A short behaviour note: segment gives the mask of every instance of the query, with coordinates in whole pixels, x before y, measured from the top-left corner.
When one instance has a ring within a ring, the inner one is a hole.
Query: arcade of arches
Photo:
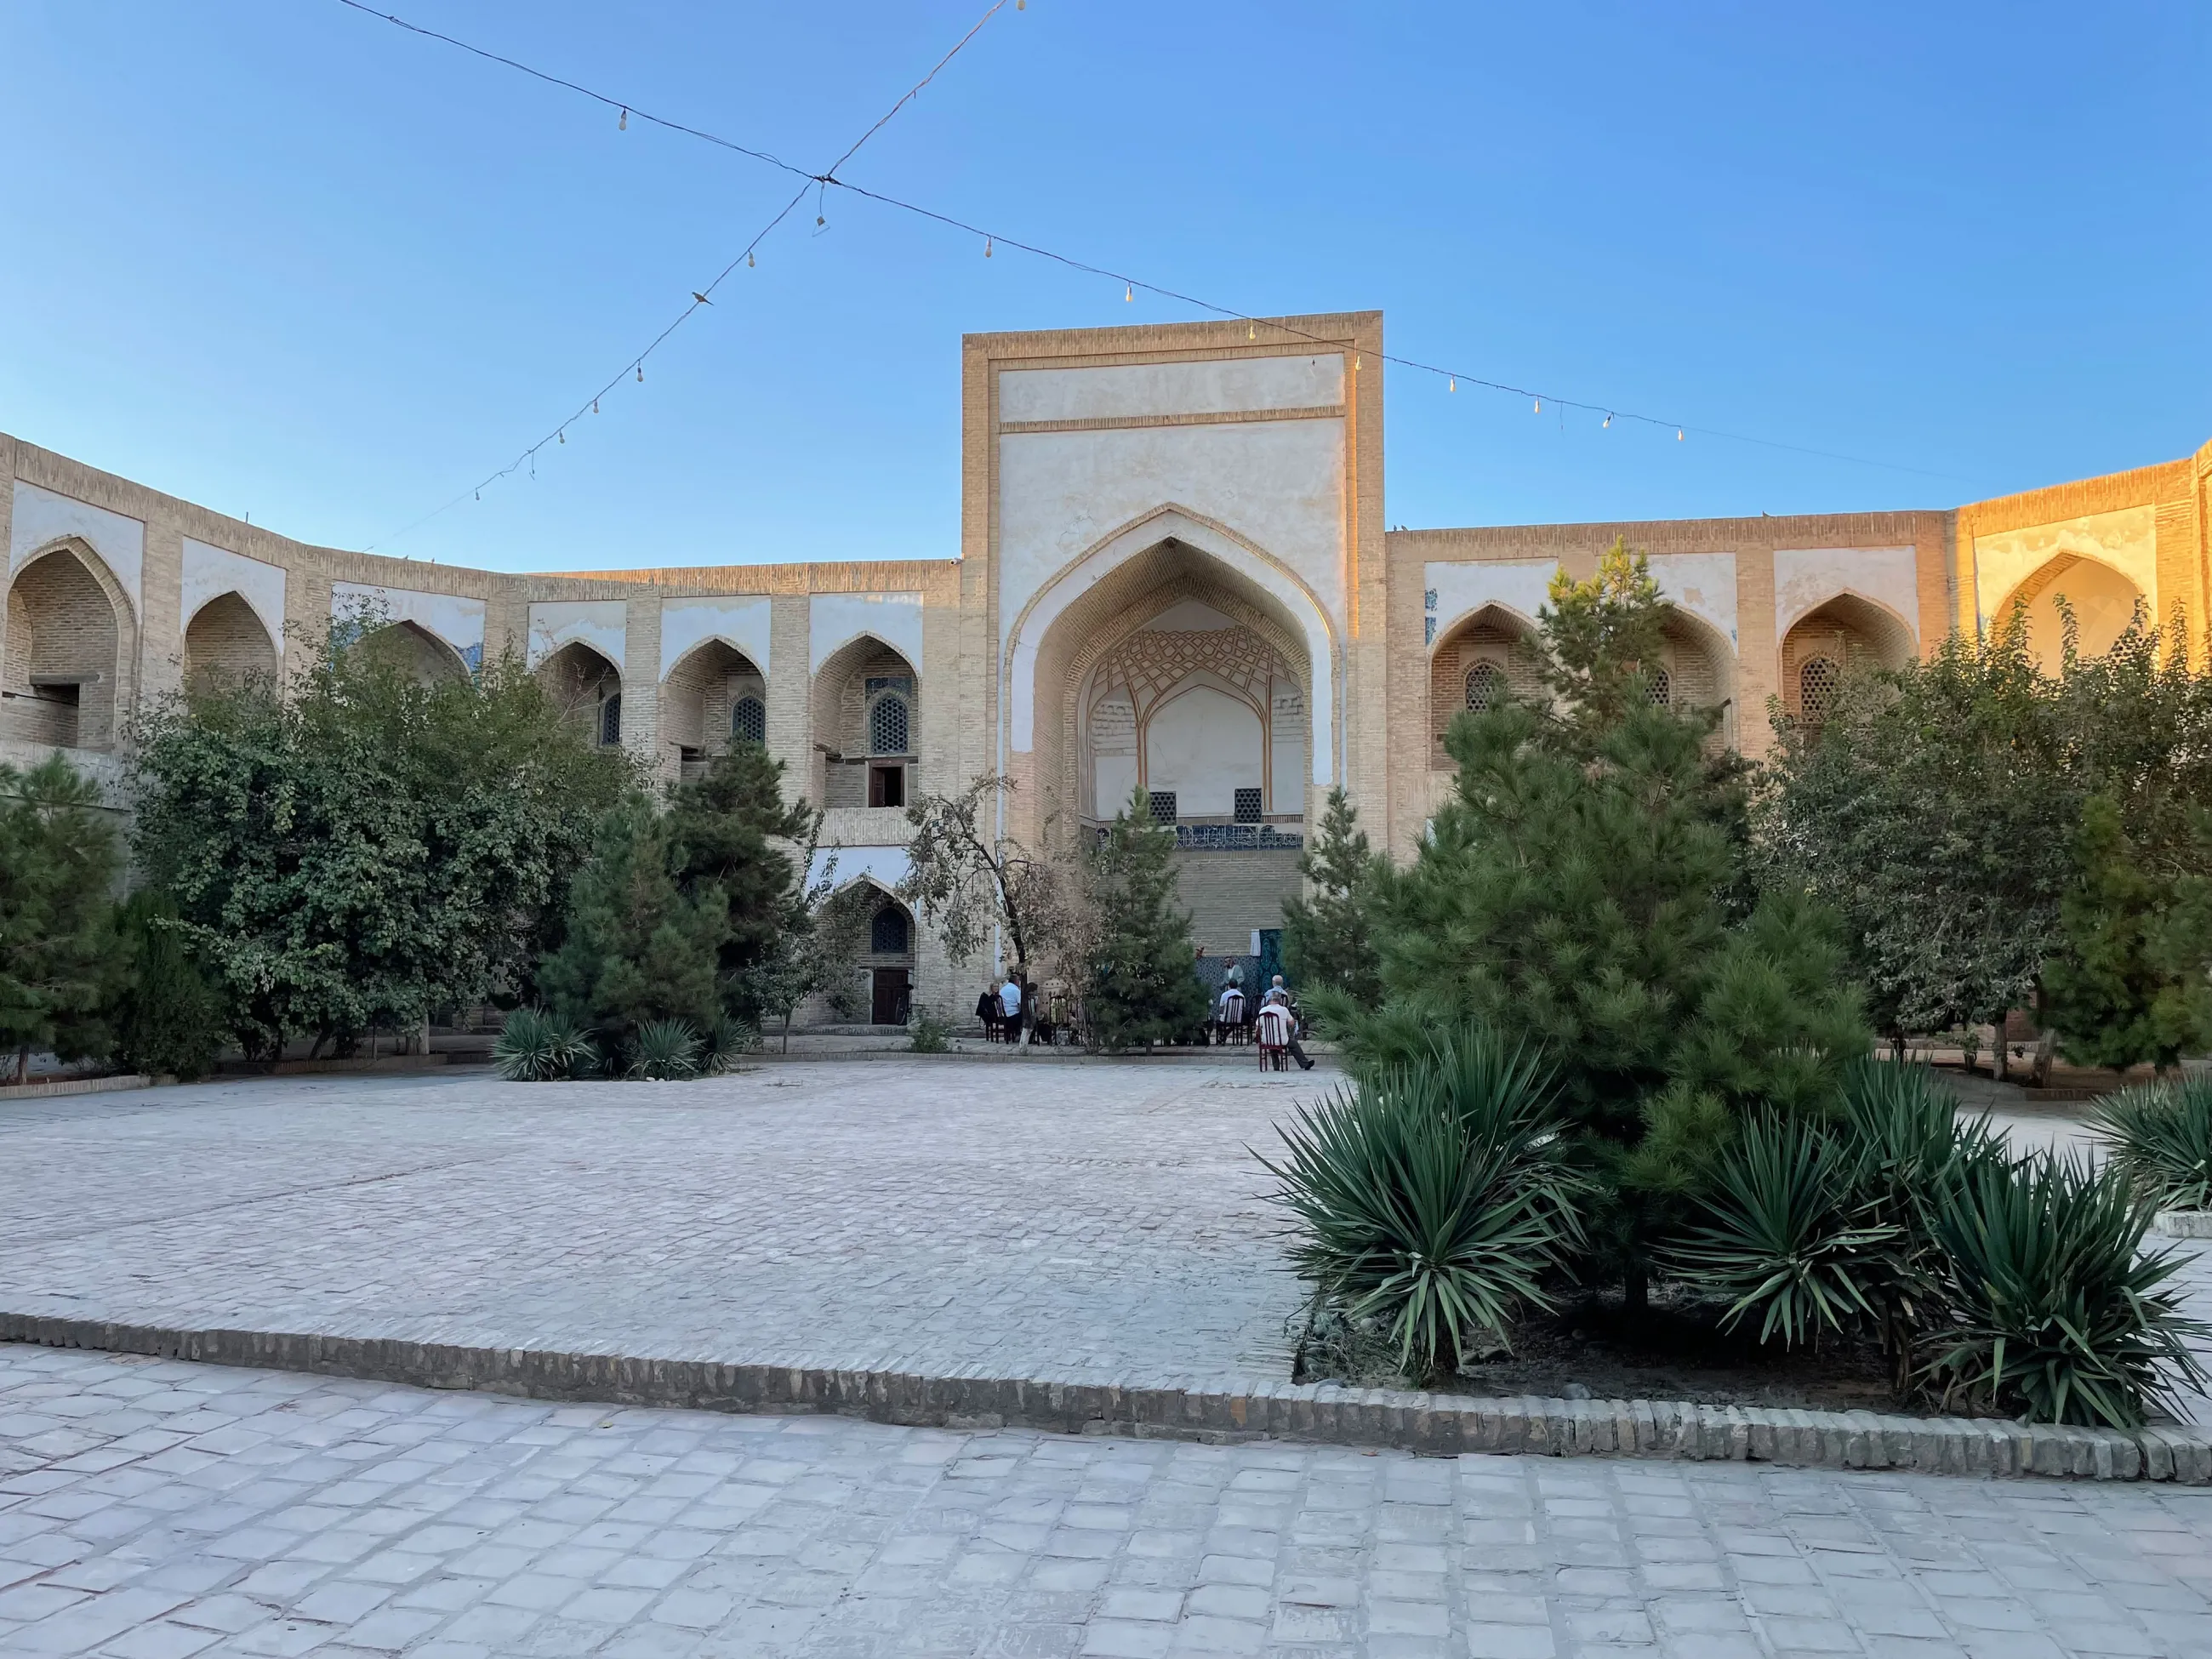
[[[1030,843],[1073,842],[1132,800],[1176,833],[1182,899],[1210,961],[1264,952],[1330,788],[1346,788],[1374,845],[1402,855],[1417,844],[1449,770],[1440,738],[1455,712],[1542,690],[1527,646],[1553,577],[1588,575],[1616,537],[1644,551],[1670,610],[1654,694],[1721,711],[1717,741],[1764,753],[1770,706],[1816,725],[1853,669],[1926,653],[1954,629],[1985,633],[2018,606],[2039,660],[2057,665],[2070,625],[2083,653],[2106,649],[2139,609],[2198,654],[2212,611],[2212,450],[1956,507],[1735,519],[1389,530],[1384,520],[1382,317],[1353,312],[1280,319],[969,335],[962,343],[958,533],[884,550],[930,556],[522,574],[309,546],[0,434],[0,761],[18,764],[58,746],[117,781],[143,699],[290,671],[298,641],[365,606],[382,617],[366,647],[426,682],[517,656],[580,731],[671,781],[743,742],[763,744],[793,790],[819,807],[841,877],[884,895],[870,921],[870,1012],[913,1006],[964,1017],[978,989],[975,965],[956,975],[933,933],[896,903],[915,799],[1006,777],[1004,830]]]

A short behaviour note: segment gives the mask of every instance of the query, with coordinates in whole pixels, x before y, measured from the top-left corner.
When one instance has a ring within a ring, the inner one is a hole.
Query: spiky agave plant
[[[2008,1164],[2012,1157],[1984,1115],[1961,1120],[1955,1093],[1926,1066],[1911,1066],[1866,1059],[1856,1061],[1844,1073],[1840,1117],[1833,1130],[1850,1153],[1848,1182],[1865,1223],[1887,1229],[1890,1236],[1883,1249],[1867,1262],[1862,1285],[1872,1303],[1893,1370],[1893,1389],[1901,1397],[1913,1387],[1922,1335],[1941,1316],[1942,1258],[1935,1234],[1935,1218],[1966,1171],[1986,1161]]]
[[[2088,1118],[2111,1145],[2112,1160],[2131,1181],[2162,1209],[2212,1209],[2212,1075],[2197,1073],[2124,1089],[2100,1102]]]
[[[680,1080],[697,1075],[702,1045],[700,1036],[687,1020],[668,1018],[644,1022],[637,1030],[629,1075],[635,1079]]]
[[[2142,1251],[2156,1206],[2118,1169],[2044,1153],[2012,1167],[1990,1160],[1968,1168],[1936,1219],[1951,1328],[1925,1369],[1948,1401],[1961,1393],[2033,1421],[2136,1427],[2154,1404],[2172,1411],[2177,1384],[2202,1391],[2207,1380],[2189,1345],[2207,1328],[2182,1313],[2183,1291],[2172,1282],[2181,1264],[2172,1251]]]
[[[589,1071],[596,1057],[588,1042],[569,1027],[539,1008],[520,1007],[509,1014],[494,1046],[494,1061],[504,1079],[514,1081],[549,1081],[570,1078]]]
[[[758,1028],[725,1012],[718,1017],[702,1040],[696,1068],[701,1075],[720,1076],[733,1068],[741,1056],[757,1051],[761,1043]]]
[[[1854,1189],[1852,1151],[1817,1122],[1762,1113],[1747,1120],[1738,1142],[1719,1158],[1711,1190],[1700,1198],[1708,1218],[1666,1254],[1671,1263],[1687,1275],[1733,1297],[1722,1324],[1730,1329],[1757,1315],[1761,1344],[1780,1338],[1786,1348],[1811,1344],[1875,1313],[1875,1285],[1889,1269],[1885,1255],[1898,1238],[1897,1231],[1873,1218],[1870,1206]]]
[[[1551,1307],[1542,1280],[1578,1238],[1574,1180],[1559,1156],[1550,1073],[1532,1052],[1504,1048],[1489,1031],[1471,1028],[1450,1033],[1411,1064],[1386,1070],[1299,1112],[1284,1129],[1281,1161],[1260,1160],[1279,1182],[1273,1197],[1291,1215],[1290,1256],[1295,1271],[1350,1321],[1376,1321],[1388,1329],[1402,1369],[1425,1380],[1455,1372],[1480,1334],[1503,1344],[1522,1306]]]

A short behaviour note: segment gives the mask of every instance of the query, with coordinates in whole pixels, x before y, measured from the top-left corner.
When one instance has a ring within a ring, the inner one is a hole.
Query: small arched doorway
[[[622,717],[622,682],[620,673],[608,659],[581,641],[570,641],[546,657],[533,672],[558,709],[599,747],[617,747],[624,740]]]
[[[868,919],[867,950],[863,966],[870,980],[870,1022],[878,1025],[905,1025],[910,1017],[915,958],[916,930],[911,912],[896,896],[869,883],[868,892],[878,900]]]
[[[276,646],[261,618],[242,595],[234,590],[209,600],[194,613],[184,632],[182,668],[185,686],[195,690],[210,690],[241,686],[254,682],[274,683],[279,667]]]
[[[127,603],[104,568],[69,544],[30,558],[9,585],[4,647],[0,646],[0,735],[39,744],[93,750],[110,750],[115,740],[119,685],[126,664],[125,644],[135,631]]]

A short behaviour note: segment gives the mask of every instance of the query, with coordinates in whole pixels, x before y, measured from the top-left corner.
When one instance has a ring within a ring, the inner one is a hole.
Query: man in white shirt
[[[1285,985],[1283,975],[1273,975],[1272,983],[1262,997],[1262,1006],[1276,1006],[1282,1008],[1288,1022],[1289,1036],[1286,1044],[1287,1051],[1303,1070],[1311,1070],[1314,1063],[1304,1052],[1297,1039],[1297,1024],[1291,998]]]
[[[1000,991],[1000,1004],[1006,1030],[1006,1042],[1012,1042],[1018,1041],[1021,1027],[1021,1017],[1023,1010],[1023,990],[1018,981],[1011,973]]]

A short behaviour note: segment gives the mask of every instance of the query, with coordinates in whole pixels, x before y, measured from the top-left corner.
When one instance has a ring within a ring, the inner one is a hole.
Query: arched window
[[[1840,665],[1826,655],[1816,655],[1804,661],[1798,672],[1801,719],[1808,725],[1822,724],[1832,712],[1842,678]]]
[[[1671,678],[1668,672],[1664,666],[1654,665],[1650,672],[1647,684],[1648,701],[1654,706],[1665,707],[1671,703]]]
[[[734,740],[762,744],[765,742],[765,705],[761,698],[748,696],[738,698],[732,709],[731,726],[732,737]]]
[[[1465,684],[1466,705],[1468,710],[1478,713],[1487,712],[1498,704],[1505,689],[1504,677],[1496,665],[1484,660],[1477,664],[1468,673]]]
[[[878,754],[904,754],[909,752],[909,710],[905,698],[894,691],[880,696],[870,709],[869,731],[871,752]]]
[[[618,746],[622,740],[621,717],[621,693],[616,692],[606,698],[600,707],[599,723],[599,741],[602,746]]]
[[[904,910],[896,905],[886,903],[874,914],[871,929],[871,951],[877,954],[903,954],[908,951],[909,937],[908,919]]]

